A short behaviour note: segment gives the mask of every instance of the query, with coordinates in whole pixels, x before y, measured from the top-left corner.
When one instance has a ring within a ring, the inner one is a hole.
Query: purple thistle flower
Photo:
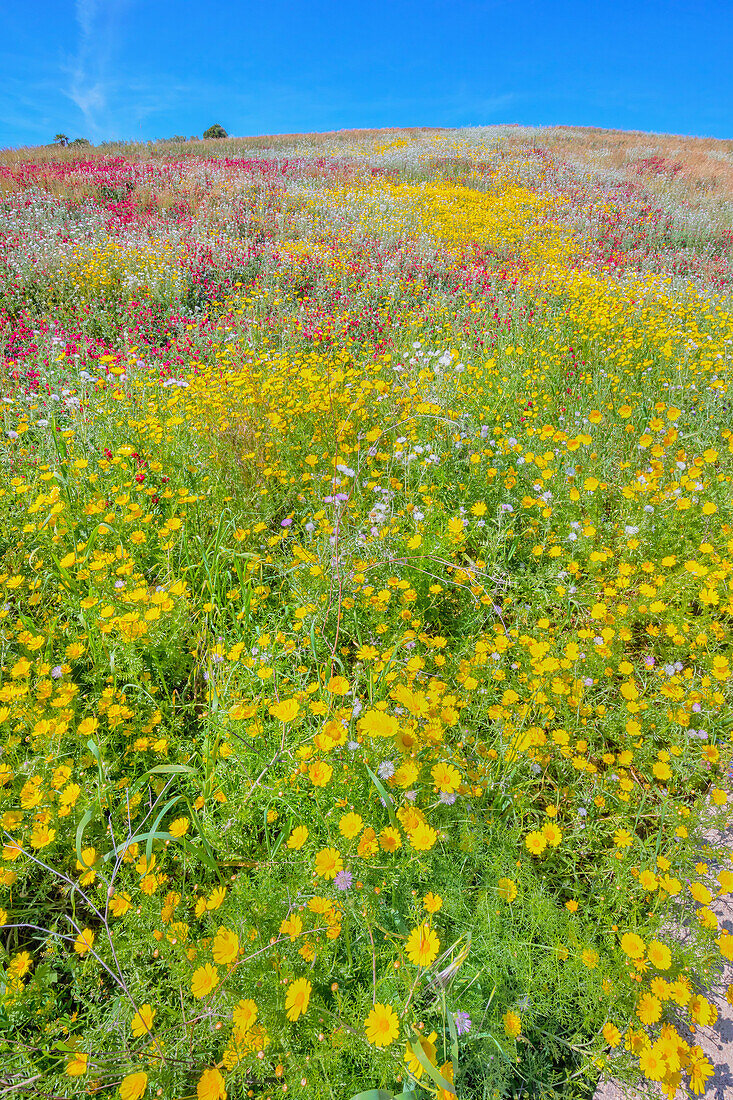
[[[472,1028],[472,1022],[467,1012],[460,1011],[453,1014],[454,1022],[456,1027],[456,1031],[459,1037],[465,1034]]]
[[[468,1012],[453,1012],[453,1021],[456,1025],[456,1030],[459,1035],[464,1035],[471,1030],[471,1019]]]
[[[341,891],[346,891],[350,889],[353,879],[351,872],[347,870],[343,870],[338,872],[334,880],[334,886]]]

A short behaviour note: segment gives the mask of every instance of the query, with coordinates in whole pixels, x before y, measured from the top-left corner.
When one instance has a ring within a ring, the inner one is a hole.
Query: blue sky
[[[462,126],[506,122],[581,125],[733,138],[733,0],[646,0],[608,2],[545,0],[174,0],[4,0],[0,8],[0,147],[47,143],[58,130],[95,141],[199,134],[214,122],[221,122],[231,134],[242,135],[410,125]]]

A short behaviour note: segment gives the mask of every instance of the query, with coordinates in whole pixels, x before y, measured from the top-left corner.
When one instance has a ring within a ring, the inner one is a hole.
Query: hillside
[[[461,130],[362,131],[91,148],[13,150],[0,154],[0,385],[4,423],[0,501],[0,825],[0,1090],[14,1096],[358,1100],[589,1096],[602,1070],[625,1082],[714,1094],[715,1070],[697,1039],[718,1017],[707,991],[728,971],[733,938],[716,916],[717,899],[733,891],[730,853],[709,839],[729,819],[733,431],[729,394],[733,322],[733,142],[579,129],[490,127]]]

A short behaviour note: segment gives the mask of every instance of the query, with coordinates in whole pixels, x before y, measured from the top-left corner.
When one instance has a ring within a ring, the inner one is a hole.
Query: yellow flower
[[[665,1060],[658,1048],[658,1044],[656,1043],[642,1051],[639,1060],[639,1065],[646,1078],[651,1081],[662,1081],[666,1075],[668,1068]]]
[[[685,979],[679,978],[670,984],[669,991],[671,999],[681,1006],[689,1004],[692,996],[692,992],[688,984]]]
[[[258,1011],[256,1004],[252,999],[242,1000],[235,1006],[232,1017],[234,1025],[243,1032],[248,1031],[253,1025],[257,1019]]]
[[[226,887],[219,886],[214,888],[209,896],[206,900],[206,910],[213,911],[222,906],[226,896]]]
[[[227,1095],[224,1079],[217,1067],[207,1067],[204,1071],[197,1085],[197,1096],[198,1100],[226,1100]]]
[[[627,933],[622,936],[620,943],[621,949],[629,958],[635,959],[641,959],[644,955],[646,946],[643,940],[635,933]]]
[[[341,816],[339,823],[339,829],[342,835],[347,839],[352,839],[360,833],[364,825],[362,817],[358,813],[351,812]]]
[[[431,964],[438,954],[440,944],[437,934],[427,924],[423,923],[412,930],[405,945],[405,950],[410,962],[418,966],[425,967]]]
[[[721,895],[733,892],[733,872],[724,869],[719,872],[718,876],[719,892]]]
[[[306,978],[299,978],[292,982],[289,987],[287,992],[285,1006],[287,1018],[294,1023],[308,1008],[312,987],[311,983]]]
[[[558,826],[555,823],[551,822],[545,825],[542,830],[542,834],[546,840],[547,844],[553,847],[558,847],[562,840],[562,832]]]
[[[109,906],[111,913],[115,916],[123,916],[132,906],[131,896],[125,892],[121,894],[116,894],[110,899]]]
[[[344,676],[332,676],[326,685],[326,689],[329,693],[341,696],[348,694],[350,687],[349,681]]]
[[[144,1094],[147,1088],[148,1076],[144,1071],[136,1071],[126,1076],[121,1082],[118,1090],[121,1100],[139,1100]]]
[[[530,854],[536,856],[542,854],[547,846],[547,841],[542,833],[537,831],[532,831],[525,838],[525,845]]]
[[[30,842],[31,846],[37,850],[41,849],[52,843],[56,835],[56,830],[45,825],[36,825],[31,833]]]
[[[287,847],[292,850],[300,850],[304,845],[308,837],[309,832],[306,826],[300,825],[293,829],[287,842]]]
[[[425,822],[421,822],[410,832],[409,836],[410,842],[413,848],[418,851],[428,851],[434,846],[438,838],[438,832]]]
[[[33,964],[32,956],[27,950],[14,955],[7,969],[9,974],[15,978],[21,978],[29,971]]]
[[[694,1094],[699,1095],[705,1092],[707,1078],[713,1075],[714,1069],[710,1062],[705,1058],[702,1048],[699,1046],[693,1046],[690,1051],[691,1059],[688,1069],[690,1080],[690,1086]]]
[[[133,1036],[140,1037],[149,1033],[152,1029],[153,1020],[156,1012],[150,1004],[143,1004],[134,1015],[132,1019],[131,1026]]]
[[[650,941],[647,949],[647,953],[649,961],[657,970],[665,971],[669,969],[671,965],[671,953],[669,948],[658,940]]]
[[[328,880],[334,879],[337,873],[343,869],[343,861],[338,851],[332,848],[326,848],[317,853],[315,860],[315,870],[317,875]]]
[[[452,793],[459,789],[461,782],[461,776],[457,769],[451,765],[443,763],[439,763],[434,766],[431,771],[435,788],[438,792]]]
[[[402,845],[402,838],[399,830],[391,826],[387,826],[379,835],[379,843],[383,850],[392,853],[399,849]]]
[[[368,827],[364,831],[357,847],[357,855],[361,858],[368,859],[375,855],[378,850],[378,844],[376,838],[376,832],[372,827]]]
[[[74,944],[74,951],[82,957],[92,949],[95,937],[95,932],[87,928],[77,935]]]
[[[391,1005],[387,1005],[376,1003],[365,1020],[366,1039],[372,1044],[378,1047],[387,1047],[399,1036],[399,1020]]]
[[[581,954],[581,958],[584,965],[589,969],[597,969],[599,958],[598,952],[592,949],[584,949]]]
[[[715,1006],[703,996],[698,995],[692,998],[688,1006],[688,1010],[693,1021],[702,1026],[709,1026],[715,1023],[717,1019],[717,1010]]]
[[[215,966],[208,963],[196,969],[192,975],[191,988],[192,993],[195,998],[201,999],[207,995],[215,988],[219,981],[219,975]]]
[[[643,994],[639,1000],[637,1007],[637,1014],[640,1020],[643,1024],[648,1025],[655,1023],[661,1018],[661,1004],[658,998],[650,994]]]
[[[672,896],[678,895],[681,890],[683,884],[677,879],[668,875],[659,876],[658,882],[659,888]]]
[[[517,1038],[521,1033],[521,1017],[517,1014],[511,1011],[507,1011],[504,1015],[503,1022],[505,1033],[508,1038]]]
[[[443,904],[443,898],[430,892],[423,897],[423,903],[427,912],[432,914],[440,910]]]
[[[603,1036],[606,1042],[610,1047],[615,1048],[619,1044],[621,1037],[621,1032],[616,1026],[609,1022],[607,1022],[602,1029]]]
[[[224,926],[220,926],[217,935],[214,939],[212,946],[212,955],[215,963],[223,965],[228,965],[233,962],[237,956],[239,948],[239,940],[237,934]]]
[[[508,878],[500,878],[497,883],[499,896],[509,904],[517,897],[518,890],[515,882]]]
[[[87,1053],[75,1052],[67,1063],[64,1071],[66,1075],[72,1077],[84,1075],[87,1071],[87,1065],[89,1056]]]
[[[171,835],[177,838],[181,837],[187,833],[190,825],[189,818],[181,817],[174,820],[170,825],[168,830]]]
[[[293,941],[301,934],[303,926],[302,919],[299,914],[295,913],[283,920],[280,925],[279,931],[281,935],[289,935]],[[329,909],[330,912],[330,904]]]
[[[333,773],[333,768],[327,763],[323,761],[315,761],[308,769],[309,778],[314,787],[325,787],[329,782]]]
[[[650,980],[650,992],[662,1002],[670,999],[671,995],[671,990],[670,983],[666,981],[662,976],[656,975]]]
[[[723,957],[728,960],[733,960],[733,936],[726,932],[723,932],[716,942]]]
[[[378,710],[369,710],[358,720],[357,727],[360,733],[367,734],[373,737],[386,737],[395,736],[399,730],[399,723],[396,718]]]
[[[454,1080],[454,1073],[453,1062],[449,1060],[442,1065],[439,1072],[444,1079],[452,1084]],[[437,1100],[456,1100],[456,1092],[452,1089],[443,1088],[439,1086],[437,1090]]]
[[[683,1059],[689,1050],[689,1045],[680,1036],[672,1024],[664,1024],[661,1029],[659,1039],[657,1044],[659,1051],[667,1063],[669,1071],[675,1072],[680,1069]]]
[[[436,1065],[436,1046],[437,1034],[434,1030],[430,1035],[417,1038],[411,1042],[407,1043],[403,1061],[407,1063],[410,1074],[418,1080],[424,1072],[424,1067],[414,1051],[418,1045],[421,1052],[432,1065]]]
[[[712,901],[712,893],[703,883],[695,882],[690,885],[689,889],[692,896],[699,903],[706,906]]]
[[[268,709],[269,713],[275,718],[283,723],[291,723],[297,716],[300,709],[300,705],[295,697],[281,701]]]

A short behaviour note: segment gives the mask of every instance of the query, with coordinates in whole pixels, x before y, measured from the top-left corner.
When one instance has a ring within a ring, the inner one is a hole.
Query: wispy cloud
[[[98,139],[110,136],[112,116],[111,96],[114,90],[113,67],[113,56],[116,43],[119,39],[119,24],[128,0],[76,0],[75,11],[78,34],[77,51],[69,67],[69,82],[63,93],[81,110],[90,139]]]
[[[90,71],[94,56],[94,29],[97,10],[97,0],[76,0],[76,16],[79,29],[79,43],[68,94],[81,111],[93,135],[97,137],[99,112],[106,107],[106,90],[104,82],[99,78],[92,82]]]

